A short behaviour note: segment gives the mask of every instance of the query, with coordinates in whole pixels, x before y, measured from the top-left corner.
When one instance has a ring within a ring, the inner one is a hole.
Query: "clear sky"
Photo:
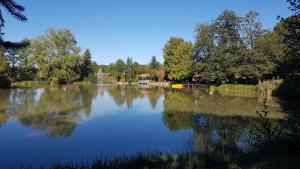
[[[208,22],[214,19],[225,9],[229,9],[234,11],[239,15],[243,15],[250,10],[254,10],[260,13],[260,20],[265,28],[271,29],[278,21],[277,15],[286,16],[290,15],[287,4],[284,0],[15,0],[26,7],[26,14],[29,19],[25,24],[12,19],[12,17],[5,15],[6,22],[5,29],[5,40],[18,41],[24,38],[33,38],[41,34],[48,28],[69,28],[75,35],[79,45],[84,50],[88,47],[91,51],[94,59],[99,64],[109,64],[119,58],[125,59],[131,57],[140,63],[148,63],[151,56],[156,55],[160,61],[163,61],[162,56],[162,48],[171,36],[181,37],[187,40],[194,41],[194,29],[196,24]]]

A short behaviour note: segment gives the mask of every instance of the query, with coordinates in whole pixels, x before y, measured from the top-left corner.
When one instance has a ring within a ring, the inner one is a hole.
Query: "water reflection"
[[[260,97],[247,97],[227,95],[222,95],[218,93],[211,95],[207,94],[205,90],[201,90],[193,89],[194,90],[176,91],[168,91],[165,96],[164,103],[163,121],[168,128],[172,131],[189,130],[187,129],[193,130],[194,136],[194,142],[197,150],[203,152],[208,152],[213,148],[215,144],[220,144],[224,146],[237,148],[242,150],[247,151],[249,143],[249,134],[250,128],[258,121],[256,111],[261,110],[263,106],[262,104],[264,99]],[[270,107],[270,117],[274,119],[282,118],[284,115],[281,111],[278,104],[275,99],[267,101],[267,103]]]
[[[68,86],[61,88],[48,88],[36,89],[20,88],[9,91],[3,91],[0,95],[1,97],[1,124],[8,120],[8,116],[14,117],[20,121],[25,126],[34,128],[47,133],[50,137],[61,136],[70,136],[72,133],[76,125],[80,120],[80,116],[83,114],[88,117],[91,112],[91,105],[92,101],[97,95],[97,87],[73,86]]]
[[[164,93],[164,89],[162,88],[157,87],[151,88],[140,88],[139,86],[121,85],[115,85],[107,87],[107,90],[109,94],[113,99],[115,103],[119,106],[126,105],[128,109],[132,108],[133,104],[133,101],[139,98],[148,97],[150,101],[151,108],[154,110],[156,109],[156,105],[158,100]]]
[[[71,136],[77,124],[82,120],[89,117],[92,112],[98,110],[92,110],[92,102],[97,96],[101,97],[107,92],[116,105],[120,107],[124,105],[129,109],[133,108],[134,101],[143,98],[148,98],[151,109],[156,110],[158,100],[163,96],[162,118],[164,125],[171,131],[188,130],[193,129],[196,144],[199,150],[205,151],[213,142],[229,142],[233,139],[236,144],[245,137],[250,125],[256,117],[256,110],[262,109],[262,103],[258,97],[225,96],[217,93],[209,96],[206,91],[201,89],[197,89],[181,91],[158,88],[152,88],[142,89],[137,86],[121,86],[113,85],[111,86],[66,86],[62,88],[42,88],[38,89],[22,88],[7,90],[0,90],[0,125],[4,125],[8,121],[10,117],[16,118],[23,126],[34,128],[46,133],[51,137],[62,136],[66,137]],[[270,103],[271,117],[275,118],[279,118],[283,116],[277,104],[274,100]],[[101,105],[107,103],[97,103]]]

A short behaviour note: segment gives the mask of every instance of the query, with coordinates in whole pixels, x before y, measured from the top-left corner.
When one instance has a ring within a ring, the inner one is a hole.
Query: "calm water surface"
[[[254,94],[240,96],[235,93],[209,93],[204,89],[174,90],[158,88],[144,89],[133,86],[66,86],[60,89],[52,88],[20,88],[8,90],[0,90],[0,168],[15,167],[21,164],[36,166],[42,164],[49,165],[55,161],[70,161],[79,162],[94,159],[101,156],[112,157],[134,154],[138,152],[151,152],[156,151],[173,153],[174,152],[199,151],[204,152],[216,143],[226,144],[233,141],[235,145],[241,149],[246,149],[250,129],[257,120],[256,110],[261,110],[264,98],[258,97]],[[283,116],[276,98],[269,98],[268,102],[271,118],[277,119]]]

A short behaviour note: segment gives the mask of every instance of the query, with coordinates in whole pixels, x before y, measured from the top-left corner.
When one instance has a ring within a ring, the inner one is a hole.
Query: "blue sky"
[[[163,61],[162,54],[162,48],[171,36],[181,37],[187,40],[194,41],[194,29],[196,24],[209,22],[214,19],[225,9],[229,9],[234,11],[239,15],[243,15],[250,10],[254,10],[260,13],[260,20],[265,28],[271,29],[278,22],[277,15],[286,16],[290,15],[287,4],[284,0],[25,0],[15,0],[26,7],[26,14],[29,19],[27,23],[21,23],[13,19],[9,16],[5,15],[6,21],[4,38],[7,40],[18,41],[24,38],[33,38],[41,34],[48,28],[68,28],[73,32],[77,39],[79,45],[84,51],[87,47],[91,50],[94,60],[99,64],[109,64],[119,58],[125,59],[131,57],[140,63],[148,63],[151,56],[156,55],[160,61]]]

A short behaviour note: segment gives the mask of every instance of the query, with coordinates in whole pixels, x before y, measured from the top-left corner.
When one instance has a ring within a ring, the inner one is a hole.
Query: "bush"
[[[299,100],[300,98],[300,76],[299,74],[295,74],[290,76],[286,78],[285,78],[279,87],[276,91],[276,95],[281,97],[286,98],[297,100]]]
[[[7,76],[3,75],[0,74],[0,88],[9,88],[11,85],[11,83]]]
[[[98,79],[96,75],[90,74],[88,77],[84,78],[84,81],[90,82],[96,84],[98,81]]]
[[[52,78],[50,82],[50,86],[56,87],[60,85],[60,80],[57,78]]]

